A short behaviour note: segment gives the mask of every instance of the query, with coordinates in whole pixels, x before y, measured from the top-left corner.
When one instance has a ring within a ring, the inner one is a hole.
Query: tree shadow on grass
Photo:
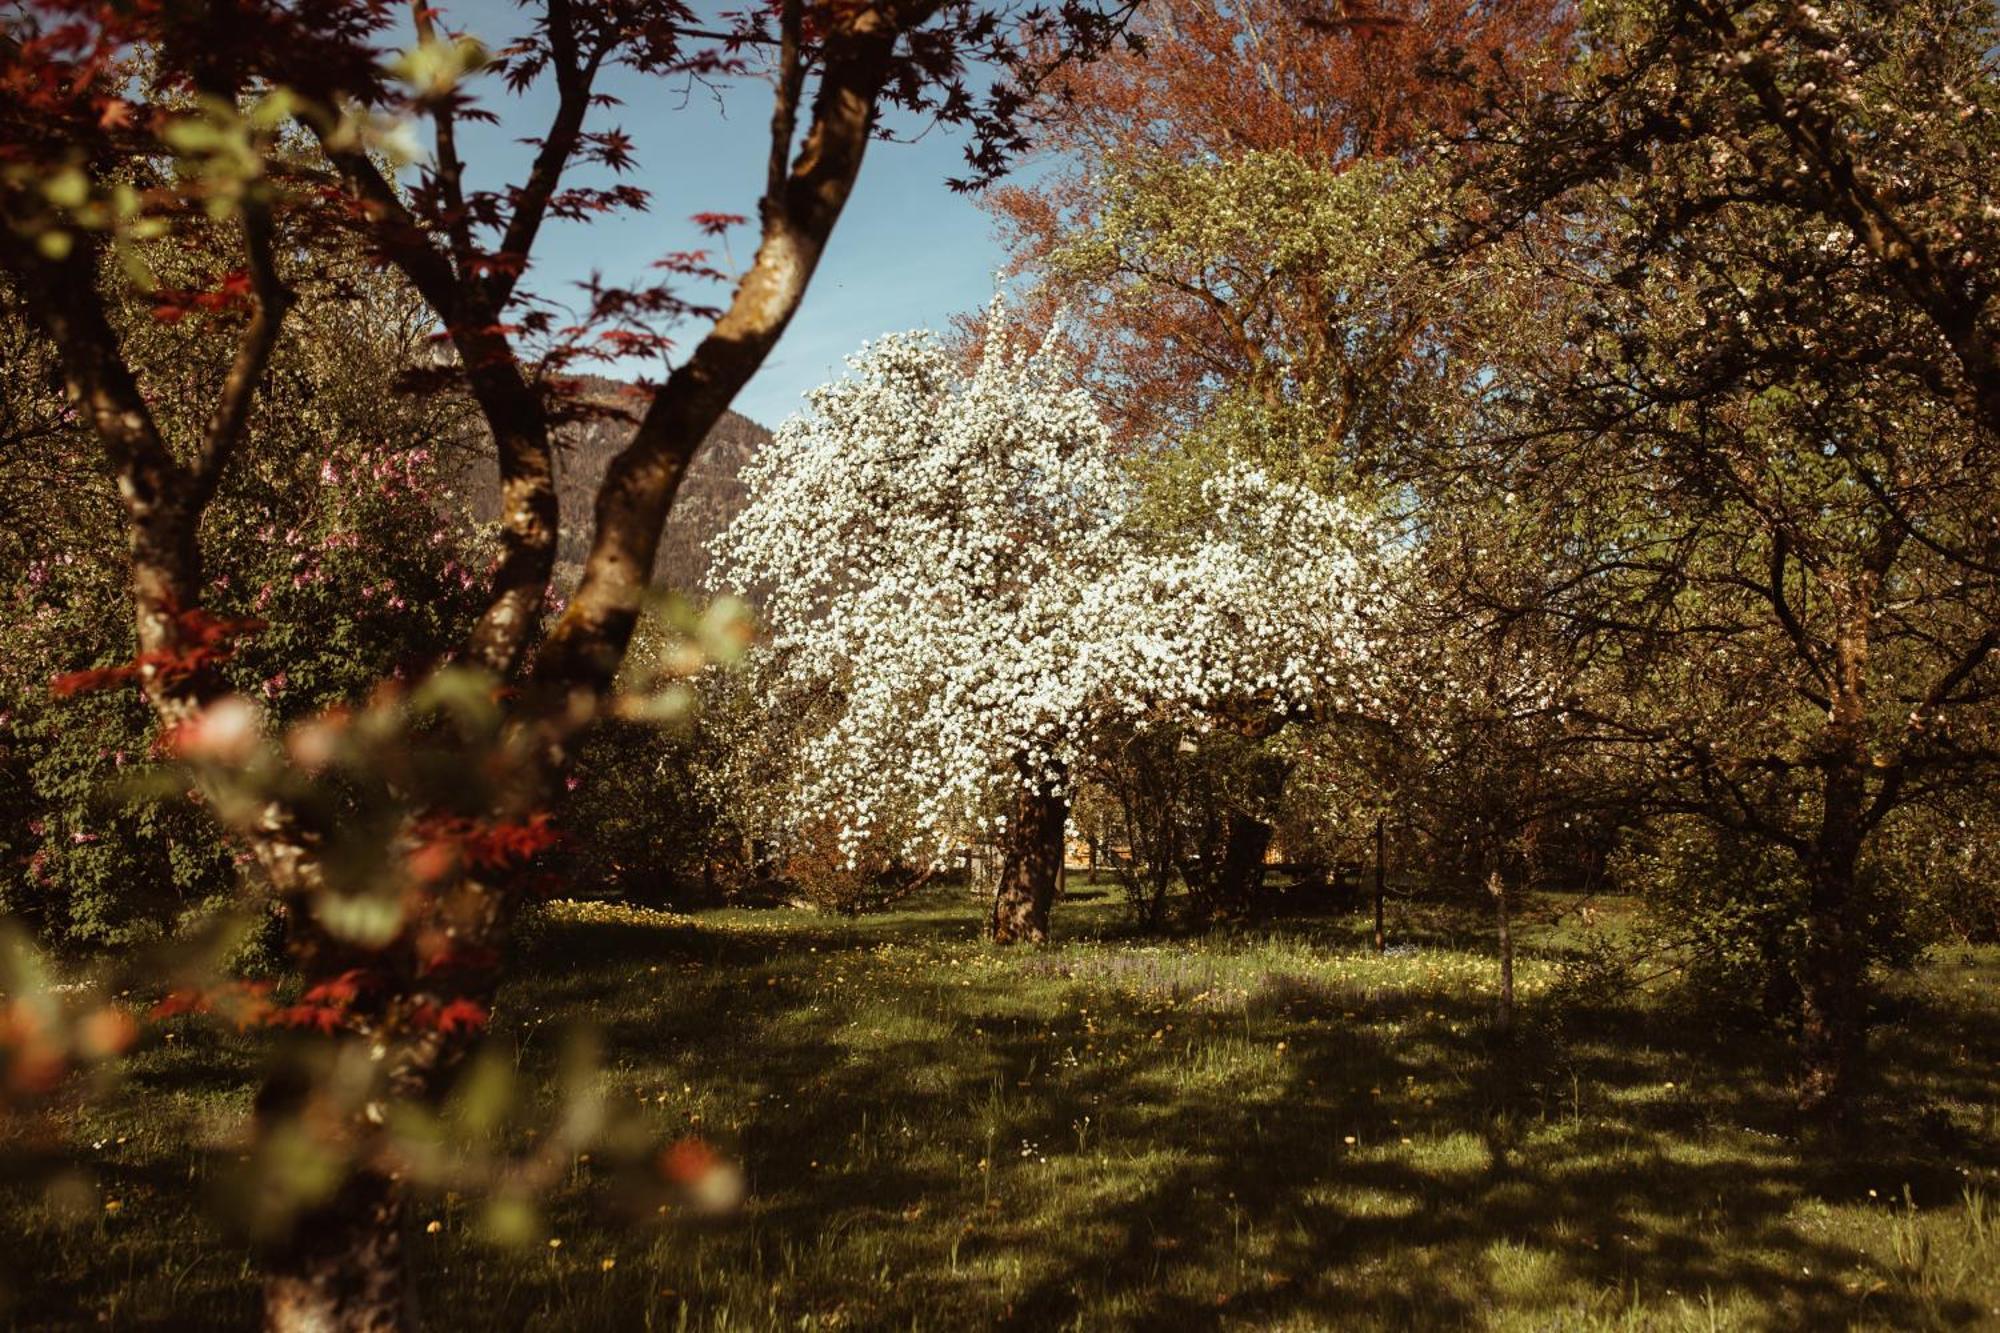
[[[1870,1183],[1907,1182],[1919,1202],[1950,1203],[1967,1164],[1908,1154],[1891,1135],[1875,1153],[1812,1154],[1768,1127],[1785,1122],[1776,1050],[1726,1050],[1657,1028],[1627,1033],[1629,1054],[1598,1044],[1575,1057],[1577,1079],[1616,1099],[1563,1125],[1551,1120],[1543,1085],[1548,1054],[1529,1039],[1469,1038],[1413,1061],[1406,1046],[1352,1031],[1301,1039],[1296,1076],[1282,1096],[1265,1101],[1188,1097],[1156,1110],[1146,1132],[1162,1141],[1228,1145],[1196,1156],[1113,1216],[1132,1240],[1116,1252],[1077,1253],[1024,1300],[1010,1326],[1030,1329],[1071,1315],[1079,1287],[1113,1288],[1141,1326],[1189,1328],[1276,1324],[1407,1327],[1465,1326],[1504,1297],[1529,1301],[1565,1286],[1586,1291],[1675,1293],[1720,1302],[1753,1301],[1780,1327],[1842,1327],[1863,1315],[1893,1327],[1975,1322],[1987,1312],[1961,1299],[1922,1304],[1912,1293],[1841,1280],[1876,1266],[1868,1254],[1801,1228],[1792,1209],[1809,1198],[1852,1202]],[[1281,1238],[1262,1258],[1264,1282],[1246,1281],[1205,1307],[1165,1290],[1143,1239],[1172,1217],[1200,1238],[1202,1205],[1224,1198],[1243,1225]],[[1477,1160],[1428,1165],[1369,1151],[1366,1138],[1385,1115],[1435,1139],[1478,1145]],[[1439,1055],[1463,1071],[1462,1093],[1425,1102],[1375,1094],[1436,1069]],[[1660,1085],[1699,1058],[1706,1072],[1700,1091],[1638,1101],[1619,1092]],[[1477,1032],[1478,1006],[1439,1009],[1443,1024]],[[1508,1293],[1495,1253],[1522,1255],[1520,1289]],[[1974,1163],[1989,1172],[1997,1164],[1989,1142]]]
[[[759,1195],[739,1228],[703,1241],[713,1267],[778,1274],[771,1306],[790,1322],[834,1309],[853,1326],[1049,1328],[1071,1322],[1137,1328],[1473,1326],[1504,1310],[1541,1325],[1669,1297],[1755,1311],[1754,1322],[1781,1327],[1975,1322],[1982,1312],[1951,1298],[1927,1302],[1884,1278],[1880,1258],[1801,1221],[1801,1205],[1910,1190],[1921,1205],[1951,1203],[1967,1170],[2000,1168],[1989,1136],[1950,1156],[1891,1114],[1873,1140],[1833,1150],[1800,1142],[1789,1119],[1785,1047],[1644,1006],[1555,1011],[1528,1006],[1515,1036],[1494,1035],[1485,997],[1459,988],[1367,994],[1273,974],[1252,998],[1256,1040],[1195,1003],[1202,981],[1148,955],[1122,955],[1114,927],[1078,950],[969,957],[965,923],[917,916],[863,931],[840,925],[721,937],[581,931],[561,951],[589,961],[534,983],[538,1004],[599,1009],[614,1061],[654,1079],[704,1070],[741,1117],[716,1137],[744,1160]],[[1955,1099],[1994,1098],[1991,1029],[1911,1010],[1888,1042],[1898,1061]],[[1285,1053],[1276,1083],[1235,1085],[1189,1072],[1282,1040]],[[682,1272],[697,1314],[738,1307]],[[658,996],[634,998],[634,968],[669,977]],[[1177,1036],[1164,1037],[1161,999],[1172,1003]]]

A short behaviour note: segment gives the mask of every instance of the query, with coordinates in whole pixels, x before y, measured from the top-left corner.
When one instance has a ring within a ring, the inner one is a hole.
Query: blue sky
[[[735,409],[770,427],[795,411],[801,393],[839,373],[843,357],[881,333],[921,327],[944,328],[955,313],[983,307],[1004,259],[989,218],[972,198],[950,192],[945,179],[964,173],[962,136],[935,128],[915,143],[877,142],[869,145],[856,192],[839,221],[821,266],[795,319],[763,369],[737,398]],[[599,84],[625,104],[593,113],[593,127],[619,126],[634,138],[639,167],[625,179],[653,194],[649,212],[621,214],[588,223],[552,223],[538,241],[529,283],[539,292],[565,301],[575,298],[575,284],[596,270],[611,284],[646,282],[650,262],[669,251],[721,248],[686,223],[698,211],[754,215],[764,172],[770,99],[769,86],[748,80],[714,93],[616,70]],[[503,120],[499,126],[464,125],[460,131],[473,187],[495,188],[523,177],[531,150],[515,142],[547,124],[549,100],[538,92],[515,98],[495,79],[481,79],[470,89]],[[519,28],[521,12],[505,0],[463,0],[445,10],[447,22],[497,45]],[[755,247],[754,225],[744,225],[727,236],[732,272],[741,270]],[[595,171],[574,176],[573,183],[600,184],[608,173]],[[711,290],[702,297],[719,303],[725,292]],[[698,336],[691,323],[676,335]],[[662,377],[657,362],[646,373]]]

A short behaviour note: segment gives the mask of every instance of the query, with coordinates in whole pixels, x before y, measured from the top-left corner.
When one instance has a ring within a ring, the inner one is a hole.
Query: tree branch
[[[1730,66],[1757,100],[1766,120],[1783,135],[1795,152],[1817,167],[1798,182],[1826,216],[1847,226],[1946,339],[1961,362],[1977,409],[1988,429],[2000,430],[2000,348],[1982,320],[1983,302],[1955,290],[1933,250],[1862,177],[1853,143],[1832,117],[1808,98],[1787,96],[1765,55],[1747,46],[1729,13],[1707,0],[1679,0],[1679,9],[1723,45],[1748,57]]]
[[[725,314],[656,395],[632,442],[609,463],[596,500],[593,542],[582,584],[539,654],[535,673],[552,691],[598,698],[609,690],[637,619],[642,593],[651,578],[660,532],[686,466],[709,431],[774,346],[795,312],[856,181],[895,44],[903,32],[927,19],[937,0],[920,0],[913,5],[879,4],[860,9],[827,36],[811,127],[779,190],[761,201],[762,241]]]
[[[467,213],[463,190],[463,163],[457,148],[455,131],[456,121],[449,95],[437,100],[429,107],[435,128],[438,164],[437,177],[445,209],[447,234],[454,263],[461,274],[469,272],[474,258],[470,219]],[[420,42],[431,43],[437,39],[433,13],[427,0],[411,0],[413,23]]]
[[[210,500],[241,438],[250,405],[276,343],[284,315],[296,299],[280,278],[273,249],[273,227],[268,200],[252,196],[240,205],[246,262],[256,303],[222,387],[220,398],[202,434],[190,489],[190,502],[198,513]]]
[[[465,643],[465,658],[503,677],[515,672],[539,621],[541,604],[553,571],[560,525],[547,415],[505,332],[500,328],[478,275],[454,270],[372,160],[357,150],[329,147],[327,131],[315,125],[330,160],[367,211],[376,242],[442,320],[465,369],[466,378],[494,441],[500,477],[501,559],[494,573],[488,604]]]
[[[496,314],[511,299],[550,203],[577,148],[591,99],[591,89],[605,53],[601,45],[584,54],[577,49],[571,9],[566,0],[550,0],[547,10],[554,70],[559,94],[557,109],[523,186],[515,194],[515,206],[495,256],[497,260],[485,282],[485,296]]]

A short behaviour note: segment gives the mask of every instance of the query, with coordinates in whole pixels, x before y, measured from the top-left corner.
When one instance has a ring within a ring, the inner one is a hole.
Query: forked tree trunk
[[[264,1289],[266,1333],[397,1333],[417,1326],[407,1268],[403,1190],[398,1182],[364,1166],[354,1173],[332,1199],[301,1216],[285,1246],[268,1261]]]
[[[1067,801],[1058,789],[1046,784],[1020,787],[1007,831],[1008,843],[996,889],[990,935],[997,943],[1044,942],[1048,938],[1050,908],[1055,896],[1064,857],[1064,834],[1068,812]]]

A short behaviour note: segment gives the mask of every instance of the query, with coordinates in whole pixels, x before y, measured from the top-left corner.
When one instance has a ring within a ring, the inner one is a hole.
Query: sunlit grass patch
[[[426,1204],[414,1241],[430,1306],[504,1328],[1228,1328],[1232,1329],[1976,1327],[2000,1321],[1996,1186],[1994,1023],[1989,953],[1940,960],[1896,994],[1904,1016],[1878,1043],[1889,1112],[1872,1150],[1833,1152],[1801,1143],[1783,1122],[1782,1049],[1680,1022],[1647,993],[1574,1025],[1541,999],[1559,944],[1526,931],[1518,1032],[1492,1030],[1495,964],[1472,923],[1403,954],[1375,957],[1351,923],[1327,919],[1186,941],[1127,936],[1113,900],[1071,905],[1065,942],[1040,951],[998,951],[978,939],[979,903],[946,895],[854,922],[793,911],[670,914],[612,904],[556,905],[540,925],[495,1030],[531,1072],[548,1068],[562,1024],[584,1017],[601,1030],[612,1089],[667,1139],[696,1134],[743,1163],[751,1194],[735,1217],[622,1219],[604,1213],[594,1165],[580,1162],[551,1202],[547,1234],[531,1254],[495,1252],[475,1239],[467,1201]],[[231,1240],[206,1229],[195,1202],[248,1110],[248,1049],[192,1030],[147,1053],[124,1099],[65,1124],[62,1148],[95,1190],[83,1221],[12,1190],[7,1217],[36,1286],[19,1282],[17,1312],[39,1327],[241,1325],[254,1307],[254,1270]]]

